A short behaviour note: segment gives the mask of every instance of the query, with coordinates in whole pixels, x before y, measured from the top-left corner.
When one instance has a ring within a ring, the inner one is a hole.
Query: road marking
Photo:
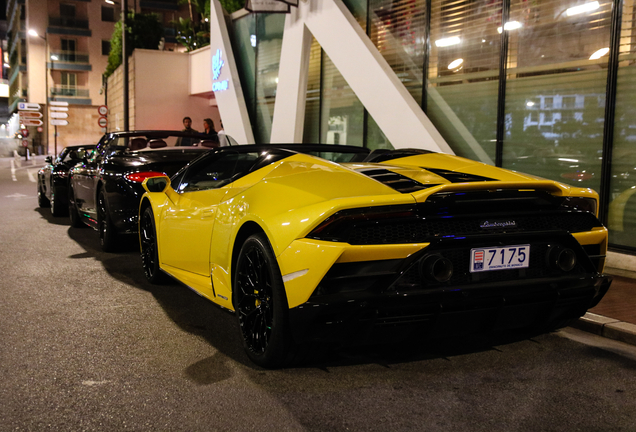
[[[14,193],[14,194],[6,196],[8,198],[15,198],[16,200],[24,198],[30,198],[28,197],[30,196],[19,193]]]
[[[15,163],[14,159],[11,159],[11,173],[12,179],[13,181],[17,181],[16,175],[15,171],[16,173]]]
[[[37,180],[34,174],[34,172],[36,173],[40,170],[36,168],[37,169],[28,169],[27,171],[28,177],[30,182],[35,183]]]
[[[82,381],[82,384],[85,385],[90,386],[101,385],[109,383],[110,382],[106,380],[100,381],[96,381],[88,380],[86,381]]]

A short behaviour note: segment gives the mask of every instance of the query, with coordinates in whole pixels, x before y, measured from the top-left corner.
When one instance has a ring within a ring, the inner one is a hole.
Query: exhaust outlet
[[[443,282],[450,280],[453,274],[453,265],[450,260],[440,255],[430,255],[423,259],[420,266],[420,274],[425,278],[432,281]]]
[[[548,259],[548,263],[551,268],[558,269],[564,272],[569,272],[576,266],[577,262],[577,258],[576,254],[572,249],[560,246],[554,246],[549,249],[547,259]]]

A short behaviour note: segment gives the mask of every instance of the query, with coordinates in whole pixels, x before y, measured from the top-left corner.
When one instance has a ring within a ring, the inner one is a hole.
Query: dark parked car
[[[49,155],[46,159],[47,164],[43,168],[38,171],[38,203],[40,207],[50,207],[51,211],[54,216],[65,216],[68,210],[68,186],[69,172],[72,167],[83,160],[95,148],[95,144],[88,145],[79,145],[69,146],[63,149],[55,160]]]
[[[101,246],[104,251],[116,250],[118,234],[135,234],[138,230],[137,225],[139,202],[144,192],[142,185],[143,179],[161,173],[171,176],[190,161],[219,144],[208,140],[202,135],[194,135],[176,131],[129,131],[109,133],[103,136],[91,155],[70,171],[69,210],[71,225],[77,227],[83,223],[99,231]],[[185,137],[195,142],[191,147],[174,146]]]

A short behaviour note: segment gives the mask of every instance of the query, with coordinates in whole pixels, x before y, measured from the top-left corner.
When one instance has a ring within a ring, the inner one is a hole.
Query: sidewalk
[[[608,292],[597,306],[593,308],[576,322],[570,326],[605,337],[631,344],[636,346],[636,273],[623,271],[612,268],[606,268],[606,273],[613,276],[613,281]]]

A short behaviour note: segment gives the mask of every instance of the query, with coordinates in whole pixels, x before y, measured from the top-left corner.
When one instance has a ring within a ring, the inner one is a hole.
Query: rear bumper
[[[366,292],[330,295],[311,300],[289,311],[290,325],[294,339],[298,342],[310,340],[351,344],[396,341],[402,339],[424,339],[503,330],[520,329],[548,330],[585,314],[588,309],[597,305],[610,286],[611,277],[597,274],[574,277],[549,278],[454,286],[409,294],[399,293],[370,294]]]

